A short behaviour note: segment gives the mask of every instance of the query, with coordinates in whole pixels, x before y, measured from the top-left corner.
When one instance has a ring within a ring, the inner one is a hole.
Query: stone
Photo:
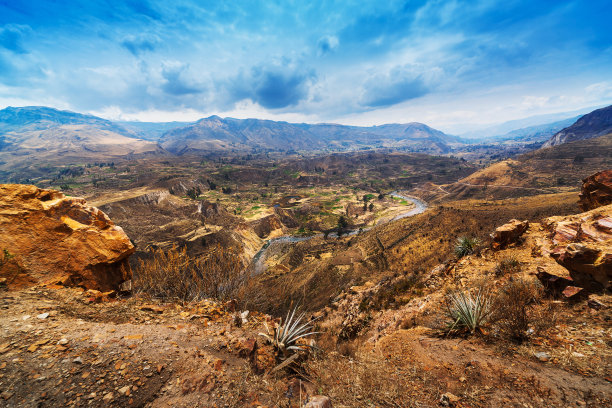
[[[543,362],[546,362],[550,360],[551,358],[549,354],[545,352],[538,352],[534,353],[534,355],[539,360]]]
[[[69,341],[67,340],[69,339],[64,338],[60,339],[57,343],[59,345],[63,346],[67,345]]]
[[[591,210],[606,205],[612,204],[612,170],[603,170],[588,177],[583,180],[582,190],[579,196],[579,205],[582,210],[585,211]]]
[[[32,185],[0,184],[0,247],[13,254],[21,272],[29,278],[31,283],[72,285],[103,291],[117,290],[121,283],[131,278],[131,271],[127,258],[136,250],[130,240],[121,228],[117,226],[99,209],[87,205],[84,199],[64,196],[60,191],[41,189]],[[0,276],[4,273],[0,268]]]
[[[310,399],[308,403],[303,407],[305,408],[331,408],[333,407],[331,401],[329,397],[320,395],[316,395],[311,398]]]
[[[519,221],[514,219],[507,223],[497,228],[493,234],[491,234],[492,241],[492,249],[503,249],[510,245],[518,242],[523,234],[529,227],[529,221]]]
[[[247,310],[240,313],[240,317],[242,322],[242,324],[246,324],[248,322],[247,318],[249,314],[249,311]]]
[[[561,265],[569,270],[570,274],[575,282],[580,286],[595,292],[605,289],[609,289],[612,285],[612,247],[602,248],[581,243],[572,243],[551,253],[552,257]]]
[[[557,295],[561,293],[568,287],[574,285],[574,281],[570,279],[565,278],[554,275],[547,272],[542,267],[538,267],[536,275],[539,280],[547,291],[553,295]]]
[[[42,313],[36,316],[39,319],[43,320],[47,318],[48,316],[49,318],[49,313],[45,312],[46,313]]]
[[[440,404],[443,406],[448,407],[452,407],[456,405],[460,400],[460,397],[457,396],[449,392],[442,394],[442,395],[440,399]]]
[[[127,396],[129,396],[131,392],[131,387],[128,385],[123,387],[119,389],[118,390],[119,394]]]
[[[582,287],[591,292],[596,292],[612,288],[612,205],[607,205],[583,213],[561,217],[549,217],[544,223],[550,231],[552,243],[552,249],[548,252],[559,264],[568,270],[576,286]]]
[[[589,299],[587,302],[588,307],[589,307],[595,310],[599,310],[605,307],[604,306],[601,302],[600,302],[594,299]]]
[[[562,294],[566,300],[571,301],[578,301],[584,299],[588,296],[588,292],[584,289],[579,287],[573,286],[567,286],[562,292]]]
[[[112,392],[108,392],[108,393],[104,395],[103,400],[105,403],[109,403],[113,401],[114,397],[113,393]]]
[[[79,364],[83,364],[82,358],[79,356],[75,358],[71,361],[74,363]]]

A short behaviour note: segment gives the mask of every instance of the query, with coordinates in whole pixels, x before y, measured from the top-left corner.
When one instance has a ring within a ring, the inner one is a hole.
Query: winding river
[[[260,250],[255,255],[251,263],[255,274],[259,274],[265,272],[265,261],[270,251],[278,248],[283,245],[298,242],[304,241],[325,235],[320,233],[318,234],[305,237],[287,235],[268,240]],[[428,206],[425,202],[418,199],[400,194],[396,191],[389,193],[390,196],[405,200],[413,203],[415,207],[408,211],[400,214],[386,221],[380,222],[375,225],[380,225],[422,213],[426,210]],[[361,230],[355,230],[346,231],[345,235],[357,235]],[[331,233],[327,236],[334,237],[338,235],[335,233]],[[371,229],[372,227],[361,229],[362,232]]]

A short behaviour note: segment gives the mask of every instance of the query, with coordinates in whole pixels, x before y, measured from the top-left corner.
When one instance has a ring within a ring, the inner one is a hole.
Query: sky
[[[83,0],[0,0],[0,107],[41,105],[93,114],[114,120],[189,121],[215,114],[240,118],[252,117],[310,123],[325,122],[364,125],[418,121],[454,134],[482,126],[525,117],[612,104],[612,1],[482,0],[291,1]]]

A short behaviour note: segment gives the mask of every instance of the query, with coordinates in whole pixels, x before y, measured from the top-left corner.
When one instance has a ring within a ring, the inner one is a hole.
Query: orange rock
[[[509,222],[497,228],[493,234],[490,235],[493,241],[492,244],[493,249],[501,249],[518,242],[523,233],[528,229],[529,225],[529,221],[519,221],[514,219]]]
[[[38,283],[61,283],[65,285],[73,285],[103,291],[118,290],[121,283],[131,278],[131,272],[127,259],[134,251],[134,247],[122,229],[114,224],[103,212],[94,207],[87,206],[85,200],[81,198],[65,197],[60,191],[41,189],[31,185],[0,184],[0,250],[6,249],[17,260],[22,271]]]
[[[583,180],[582,191],[580,195],[579,204],[580,208],[584,211],[592,210],[601,206],[612,204],[612,170],[604,170],[590,176]]]

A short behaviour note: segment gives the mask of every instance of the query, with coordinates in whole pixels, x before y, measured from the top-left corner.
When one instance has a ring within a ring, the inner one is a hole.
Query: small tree
[[[340,216],[340,218],[338,219],[337,228],[337,232],[339,238],[343,233],[348,225],[348,222],[344,216]]]

